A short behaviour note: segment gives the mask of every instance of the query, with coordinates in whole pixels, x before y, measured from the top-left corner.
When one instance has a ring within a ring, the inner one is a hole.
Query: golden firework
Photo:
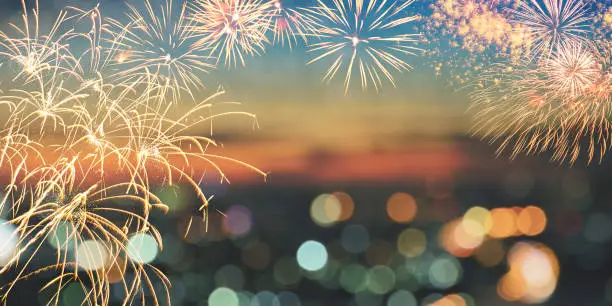
[[[498,154],[508,150],[512,159],[521,153],[536,154],[551,151],[553,160],[573,164],[582,154],[586,153],[587,164],[596,159],[601,160],[610,146],[612,125],[609,119],[611,114],[610,102],[612,97],[608,51],[603,52],[598,48],[588,48],[578,45],[570,48],[562,47],[550,57],[546,57],[535,63],[529,58],[525,58],[521,61],[495,65],[484,75],[483,85],[472,93],[473,102],[472,109],[476,111],[474,132],[498,144]]]
[[[109,305],[112,283],[118,283],[123,290],[124,304],[144,303],[143,294],[151,294],[156,305],[163,299],[169,301],[169,281],[161,271],[135,257],[130,239],[146,235],[161,249],[161,237],[150,218],[151,210],[169,210],[151,191],[157,185],[187,184],[197,193],[200,203],[194,209],[206,216],[209,198],[199,183],[205,168],[211,168],[227,179],[218,161],[229,161],[266,175],[249,164],[210,152],[209,147],[217,145],[211,137],[192,135],[194,128],[226,116],[243,116],[255,120],[252,114],[239,111],[217,112],[216,106],[224,91],[217,91],[202,100],[198,92],[203,88],[198,74],[210,67],[193,45],[192,27],[185,21],[185,4],[175,13],[172,0],[158,10],[145,0],[144,12],[131,5],[127,24],[101,16],[98,6],[86,11],[72,7],[62,10],[48,33],[43,31],[38,22],[39,12],[37,4],[31,13],[24,8],[23,26],[11,25],[12,32],[0,32],[0,57],[14,67],[6,75],[8,89],[0,94],[0,107],[7,109],[4,125],[0,127],[0,164],[9,180],[0,204],[0,210],[9,212],[9,220],[2,224],[14,227],[12,239],[15,249],[1,268],[0,273],[14,273],[15,279],[0,288],[1,298],[5,302],[17,282],[44,272],[54,271],[57,275],[41,287],[52,291],[50,304],[57,305],[63,287],[76,283],[86,292],[84,304]],[[55,262],[42,267],[33,265],[34,259],[44,253],[43,244],[48,240],[56,247]],[[184,112],[178,101],[183,95],[200,102],[190,104]],[[122,276],[129,272],[133,277],[127,279]],[[163,291],[155,289],[159,283]]]
[[[125,80],[144,79],[159,87],[162,92],[171,95],[175,101],[180,98],[182,92],[187,93],[192,99],[195,91],[203,88],[201,75],[214,67],[209,56],[204,54],[204,50],[195,46],[196,41],[193,22],[186,17],[186,3],[179,5],[170,0],[160,7],[154,7],[148,0],[144,0],[142,5],[127,4],[129,8],[127,15],[130,23],[124,24],[113,19],[109,22],[117,28],[116,46],[118,57],[113,66],[117,71],[115,75],[121,81]]]

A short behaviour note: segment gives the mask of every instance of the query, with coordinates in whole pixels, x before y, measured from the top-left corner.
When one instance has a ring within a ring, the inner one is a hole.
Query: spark
[[[512,23],[508,8],[514,5],[514,0],[489,1],[485,0],[436,0],[432,6],[433,11],[431,16],[425,20],[422,30],[430,46],[426,51],[427,55],[434,59],[431,66],[438,77],[447,78],[447,82],[451,85],[457,85],[464,86],[478,80],[481,72],[487,68],[490,64],[509,57],[518,58],[529,52],[532,43],[530,35],[523,24]]]
[[[585,1],[577,0],[543,0],[543,5],[540,4],[542,0],[531,0],[527,1],[521,1],[517,9],[510,9],[511,13],[515,16],[512,22],[518,25],[525,26],[532,40],[531,56],[536,57],[541,54],[546,55],[552,54],[557,48],[580,43],[587,43],[585,35],[588,31],[588,25],[592,21],[588,14],[588,7]]]
[[[22,5],[24,9],[21,19],[22,25],[10,23],[10,29],[15,33],[0,31],[0,56],[8,58],[12,62],[17,63],[20,68],[20,72],[15,77],[15,79],[23,78],[27,82],[41,78],[43,73],[49,70],[56,70],[61,67],[73,65],[75,63],[69,62],[72,58],[67,47],[66,39],[68,34],[60,30],[61,26],[65,23],[67,12],[62,10],[50,28],[49,33],[42,33],[38,21],[39,14],[37,1],[35,7],[30,14],[26,8],[25,0],[22,0]]]
[[[127,14],[130,23],[125,25],[117,21],[110,22],[118,28],[117,49],[119,53],[117,61],[119,70],[116,75],[121,80],[147,79],[158,87],[164,92],[168,92],[176,102],[181,96],[182,92],[193,98],[193,91],[204,87],[200,75],[206,73],[215,66],[210,62],[210,57],[204,54],[203,50],[194,46],[196,41],[191,22],[186,19],[186,7],[184,3],[179,7],[169,0],[159,7],[154,7],[149,0],[144,0],[144,4],[140,6],[128,4],[129,10]]]
[[[472,93],[473,104],[471,108],[475,111],[474,133],[488,139],[492,143],[498,143],[497,153],[510,152],[510,157],[515,159],[520,153],[529,154],[552,153],[552,160],[574,164],[582,154],[586,154],[586,162],[589,163],[598,157],[600,162],[610,146],[612,127],[610,120],[612,95],[610,84],[609,55],[576,46],[567,46],[562,48],[551,57],[536,63],[527,58],[508,67],[496,64],[483,75],[486,84]]]
[[[38,4],[30,14],[24,3],[23,26],[10,25],[15,33],[0,32],[0,56],[17,65],[16,72],[0,64],[9,79],[0,95],[0,105],[8,116],[0,128],[0,167],[9,172],[9,180],[0,203],[0,209],[9,211],[8,223],[15,227],[16,249],[0,273],[16,272],[16,277],[0,288],[0,301],[5,302],[16,283],[42,273],[53,272],[56,276],[42,285],[42,290],[52,290],[50,304],[58,305],[62,288],[75,282],[87,292],[83,304],[110,305],[111,288],[108,270],[116,266],[133,277],[119,279],[126,305],[138,302],[145,293],[152,294],[153,304],[169,303],[169,282],[164,273],[152,266],[136,262],[127,255],[126,245],[131,235],[142,233],[151,234],[161,249],[161,235],[149,219],[152,210],[167,212],[168,208],[150,191],[157,185],[186,184],[196,192],[200,201],[194,209],[205,218],[209,199],[198,179],[201,175],[195,165],[215,169],[225,181],[229,180],[217,162],[231,162],[265,176],[263,172],[247,163],[208,151],[216,144],[212,137],[191,135],[193,128],[213,121],[228,116],[242,116],[255,120],[254,115],[240,111],[216,112],[214,106],[224,93],[220,90],[209,96],[203,95],[200,73],[210,66],[203,61],[202,49],[193,45],[196,40],[185,16],[186,6],[175,12],[171,0],[158,10],[146,0],[144,12],[130,5],[129,22],[124,25],[113,19],[103,18],[98,7],[88,10],[71,7],[62,10],[49,32],[40,29]],[[32,262],[44,255],[43,243],[53,238],[60,226],[68,226],[67,243],[58,249],[53,264],[36,268]],[[177,102],[185,93],[197,102],[184,108]],[[73,250],[88,245],[97,246],[81,256]],[[97,258],[106,259],[97,266],[86,264]],[[153,290],[153,280],[162,285],[162,290]],[[87,31],[78,31],[84,25]]]
[[[316,36],[316,29],[313,20],[310,19],[306,11],[302,9],[289,8],[285,6],[282,0],[272,0],[273,6],[271,14],[273,22],[271,29],[273,33],[273,44],[280,43],[283,47],[286,43],[291,50],[300,40],[307,44],[309,36]]]
[[[206,47],[217,59],[217,64],[222,59],[227,67],[235,67],[239,62],[242,66],[246,65],[245,57],[260,55],[264,52],[265,46],[269,41],[266,34],[271,24],[271,17],[268,11],[273,4],[260,0],[198,0],[190,3],[189,10],[191,14],[193,32],[200,38],[197,45]]]
[[[600,66],[597,62],[595,57],[590,50],[581,44],[575,45],[566,45],[560,46],[558,50],[554,52],[552,56],[543,60],[543,69],[548,75],[548,86],[559,94],[567,94],[571,97],[575,97],[588,89],[602,77],[603,73]]]
[[[362,90],[365,90],[370,84],[374,86],[377,92],[381,89],[384,78],[396,87],[393,72],[402,72],[412,68],[406,61],[405,56],[416,54],[422,50],[415,46],[419,38],[419,34],[403,34],[407,25],[416,20],[418,16],[409,16],[406,11],[413,1],[395,2],[371,0],[333,0],[331,6],[322,0],[318,0],[317,6],[308,10],[316,24],[316,36],[322,41],[314,43],[310,46],[309,52],[316,55],[308,64],[326,60],[332,63],[323,76],[323,80],[329,82],[336,77],[339,71],[343,71],[344,79],[345,94],[348,94],[350,84],[355,73],[360,78]]]

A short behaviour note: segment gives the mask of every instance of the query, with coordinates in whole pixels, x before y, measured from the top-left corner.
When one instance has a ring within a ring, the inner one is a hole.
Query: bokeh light
[[[75,253],[78,265],[85,270],[92,271],[100,269],[104,267],[108,264],[109,255],[106,246],[101,242],[94,240],[86,240],[81,243],[78,246]]]
[[[76,283],[69,283],[61,292],[61,299],[64,306],[80,305],[82,303],[83,299],[86,295],[85,291],[81,285]]]
[[[523,278],[515,272],[509,272],[500,279],[497,286],[498,295],[503,299],[509,301],[517,301],[525,296],[526,290],[526,285]]]
[[[387,293],[393,289],[395,285],[395,274],[393,270],[386,266],[379,265],[371,268],[367,274],[367,286],[370,291],[376,294],[383,295]]]
[[[508,273],[502,277],[498,283],[498,294],[504,299],[510,301],[520,301],[524,303],[533,304],[541,303],[547,300],[552,294],[555,291],[559,274],[559,267],[557,259],[554,253],[547,247],[540,243],[519,242],[513,246],[508,255],[507,259],[509,267]]]
[[[367,272],[366,268],[361,265],[357,264],[348,264],[343,267],[341,271],[339,280],[341,285],[343,289],[350,293],[356,293],[366,289],[367,284],[366,279]]]
[[[483,241],[483,237],[475,237],[467,233],[465,229],[462,225],[462,219],[456,219],[447,223],[440,229],[439,236],[439,243],[447,252],[457,257],[462,258],[471,256],[479,245]],[[463,247],[468,246],[470,247]]]
[[[370,243],[370,235],[367,229],[363,225],[357,224],[353,224],[345,226],[341,233],[341,244],[344,249],[348,252],[355,254],[363,252],[369,247]]]
[[[462,296],[458,294],[450,294],[448,295],[443,297],[436,301],[429,305],[434,306],[467,306],[466,302]]]
[[[310,211],[311,217],[314,222],[319,225],[325,227],[330,226],[340,220],[342,213],[342,205],[340,201],[334,196],[330,194],[321,194],[312,201]]]
[[[299,298],[295,293],[287,291],[282,291],[277,294],[276,298],[273,302],[272,306],[301,306],[301,303]]]
[[[234,290],[238,290],[242,289],[245,281],[245,278],[243,272],[239,267],[232,265],[226,265],[219,268],[214,275],[215,283],[218,287],[225,287]]]
[[[301,268],[307,271],[316,271],[322,269],[326,264],[328,260],[328,254],[326,249],[324,245],[316,241],[310,240],[301,244],[297,252],[297,262]]]
[[[421,255],[425,250],[427,246],[427,242],[425,234],[419,229],[408,228],[401,232],[397,240],[397,246],[398,252],[406,257],[411,258],[417,257]]]
[[[232,236],[242,236],[246,234],[251,230],[252,226],[252,218],[250,210],[247,207],[239,205],[232,205],[225,213],[225,217],[223,220],[223,227],[224,231]]]
[[[431,284],[435,287],[439,289],[446,289],[456,284],[461,278],[463,272],[462,267],[458,260],[450,256],[444,255],[436,258],[431,265],[429,269],[429,280]]]
[[[470,223],[473,226],[467,225],[466,229],[471,235],[476,236],[484,236],[483,231],[486,235],[490,230],[492,225],[492,223],[487,221],[491,218],[490,211],[485,208],[477,206],[474,206],[467,210],[463,217],[463,221]]]
[[[242,292],[238,292],[237,295],[239,302],[239,306],[251,306],[251,304],[252,300],[255,295],[252,293],[248,291],[240,291]]]
[[[445,296],[440,293],[431,293],[423,298],[421,301],[421,305],[426,305],[428,306],[435,305],[436,302],[444,298],[444,297]]]
[[[127,261],[121,257],[117,257],[109,266],[107,269],[106,274],[107,279],[109,283],[117,283],[123,280],[124,280],[126,268],[127,268]]]
[[[190,192],[190,190],[184,186],[179,184],[174,185],[161,187],[156,189],[155,193],[160,199],[163,203],[169,207],[169,211],[175,213],[185,210],[188,206],[189,200],[187,196]]]
[[[76,244],[75,233],[75,227],[69,222],[59,222],[55,228],[50,234],[47,239],[50,245],[57,249],[64,250],[74,248]]]
[[[390,219],[398,223],[408,223],[414,219],[417,213],[417,205],[416,201],[410,194],[398,192],[392,195],[387,201],[387,213]]]
[[[396,289],[404,289],[412,292],[416,292],[420,287],[421,283],[420,280],[424,280],[423,275],[426,275],[427,271],[422,272],[416,267],[407,264],[397,265],[394,270],[396,277]]]
[[[400,289],[392,293],[389,297],[387,301],[387,305],[385,306],[418,306],[417,301],[413,293],[407,290]]]
[[[530,236],[534,236],[538,235],[543,232],[546,226],[547,222],[547,218],[544,212],[541,208],[534,206],[527,206],[518,214],[517,221],[517,229],[524,235]]]
[[[483,224],[473,219],[463,217],[460,221],[455,228],[452,238],[458,246],[464,249],[475,249],[479,247],[484,240],[486,233]]]
[[[345,221],[351,218],[354,212],[355,206],[354,202],[350,195],[344,192],[335,192],[331,194],[339,201],[341,208],[341,213],[338,219],[338,221]]]
[[[137,233],[131,237],[128,241],[126,248],[127,248],[127,256],[135,262],[144,264],[151,263],[156,257],[158,253],[159,249],[157,242],[154,237],[149,234],[145,233]]]
[[[228,288],[223,287],[219,287],[212,292],[208,298],[208,305],[213,306],[239,306],[239,300],[236,292]]]
[[[260,291],[253,296],[251,300],[251,306],[261,306],[274,305],[275,301],[277,301],[277,298],[275,294],[269,291]]]
[[[503,244],[501,240],[493,239],[487,239],[475,252],[473,255],[476,260],[484,267],[492,267],[498,265],[504,259],[505,253]]]
[[[1,219],[0,220],[0,267],[6,265],[16,250],[17,246],[17,238],[15,235],[15,227],[12,225]]]
[[[515,235],[517,232],[516,223],[517,217],[517,213],[513,209],[507,208],[496,208],[490,211],[490,218],[487,219],[486,227],[490,229],[488,235],[494,238],[506,238]]]

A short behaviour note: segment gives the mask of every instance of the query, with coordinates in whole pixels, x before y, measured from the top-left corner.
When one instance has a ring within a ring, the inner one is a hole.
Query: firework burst
[[[168,93],[178,100],[181,92],[185,92],[193,98],[193,90],[202,88],[201,75],[214,67],[210,61],[210,57],[204,54],[203,50],[194,47],[196,40],[193,32],[194,28],[186,17],[186,3],[178,6],[170,0],[158,7],[154,7],[149,0],[145,0],[143,5],[139,6],[128,4],[129,10],[127,14],[130,21],[126,26],[116,21],[112,23],[118,28],[117,49],[119,56],[115,62],[118,71],[116,75],[121,81],[139,79],[146,80],[159,87],[163,93]]]
[[[513,22],[518,25],[525,26],[532,40],[531,56],[536,57],[541,54],[545,55],[549,55],[559,47],[588,42],[585,34],[589,32],[588,25],[592,21],[588,14],[588,7],[585,1],[579,0],[530,0],[520,2],[517,9],[512,9],[511,12],[514,16]]]
[[[372,0],[333,0],[331,6],[324,1],[318,0],[318,6],[308,10],[317,22],[316,35],[320,38],[321,42],[313,43],[308,51],[316,56],[308,64],[325,60],[331,62],[330,66],[323,76],[323,80],[329,82],[341,71],[344,76],[345,93],[348,93],[352,78],[356,75],[360,78],[361,86],[364,90],[371,85],[378,91],[382,86],[385,79],[395,86],[394,72],[402,72],[412,68],[405,60],[405,56],[414,55],[422,50],[414,46],[419,39],[419,34],[401,34],[407,25],[416,20],[417,16],[409,15],[407,9],[414,1],[393,2]]]
[[[273,3],[260,0],[197,0],[190,4],[189,9],[192,15],[193,31],[200,39],[197,45],[209,48],[211,53],[217,57],[217,63],[222,59],[227,67],[235,67],[239,62],[242,66],[246,66],[245,57],[262,54],[269,41],[266,34],[271,25],[271,19],[270,9]]]
[[[9,24],[11,32],[0,31],[0,56],[18,68],[14,80],[19,79],[23,81],[28,82],[35,80],[42,81],[43,74],[49,70],[57,71],[55,70],[74,64],[72,55],[66,43],[66,40],[70,33],[61,31],[62,26],[66,20],[67,12],[62,10],[52,25],[50,31],[43,33],[40,28],[39,19],[38,1],[35,8],[30,12],[26,9],[25,0],[21,2],[24,10],[21,16],[22,24]]]
[[[509,56],[520,57],[530,48],[530,38],[525,26],[511,23],[507,8],[513,4],[513,0],[490,1],[486,0],[459,0],[455,1],[443,0],[437,0],[431,5],[432,15],[423,22],[425,40],[432,46],[426,50],[427,56],[433,59],[432,67],[437,77],[450,77],[449,84],[463,86],[479,78],[479,74],[492,63]]]
[[[9,223],[14,225],[17,250],[0,272],[15,271],[16,277],[13,281],[1,288],[5,299],[18,281],[45,271],[57,271],[59,275],[44,284],[43,289],[53,289],[50,302],[57,306],[62,288],[72,283],[77,283],[83,287],[86,293],[85,303],[109,305],[110,291],[108,268],[121,262],[123,271],[131,271],[135,277],[129,281],[121,279],[124,288],[128,289],[124,302],[128,303],[143,292],[141,288],[151,286],[151,275],[145,270],[152,270],[154,275],[164,283],[168,282],[164,275],[155,268],[132,259],[124,260],[129,254],[127,247],[130,233],[146,233],[155,238],[157,243],[161,247],[161,236],[147,219],[149,211],[155,208],[168,209],[142,185],[136,193],[127,194],[125,183],[102,187],[98,183],[88,184],[79,180],[78,169],[78,157],[70,160],[62,159],[51,165],[39,168],[29,173],[18,184],[27,189],[20,194],[30,195],[28,208],[23,210],[11,209],[13,217]],[[41,253],[42,245],[48,241],[54,242],[57,249],[55,262],[42,267],[32,268],[32,260]],[[122,206],[109,204],[117,200],[123,200]],[[126,207],[125,203],[133,203],[134,208]],[[153,290],[153,297],[157,302],[157,295]]]
[[[143,10],[131,5],[127,23],[102,17],[98,6],[88,10],[69,8],[63,9],[49,32],[40,31],[38,6],[29,14],[24,3],[23,26],[10,25],[14,33],[0,32],[0,57],[10,64],[0,68],[16,67],[4,75],[8,89],[0,94],[0,107],[8,110],[6,119],[0,129],[0,165],[8,174],[9,180],[0,203],[0,210],[9,212],[10,218],[4,224],[15,229],[10,240],[15,242],[15,250],[8,255],[0,273],[12,273],[15,279],[0,288],[0,299],[5,302],[17,282],[42,273],[55,272],[56,276],[41,287],[52,291],[50,304],[58,305],[61,290],[70,284],[78,284],[86,292],[84,303],[94,305],[109,305],[112,282],[123,290],[124,304],[145,303],[144,295],[152,296],[155,305],[169,299],[169,282],[161,271],[136,257],[130,246],[133,237],[147,235],[161,249],[161,236],[150,220],[151,210],[169,210],[150,190],[159,185],[188,184],[196,193],[201,202],[194,210],[202,213],[206,222],[209,198],[199,184],[205,168],[212,168],[228,181],[217,161],[228,161],[250,168],[264,176],[263,172],[243,162],[209,152],[208,148],[217,144],[211,137],[190,135],[193,127],[211,122],[222,117],[239,115],[254,119],[253,115],[241,111],[215,112],[214,105],[224,92],[219,91],[179,112],[178,100],[184,92],[193,99],[202,87],[199,74],[211,67],[192,45],[196,40],[190,31],[194,29],[187,21],[185,4],[176,11],[171,0],[157,9],[146,0]],[[44,242],[55,241],[56,261],[41,268],[32,263],[44,252]],[[112,277],[111,270],[120,273]]]
[[[611,112],[610,104],[612,95],[610,83],[609,57],[595,50],[578,46],[562,47],[549,58],[544,58],[537,64],[527,58],[515,63],[495,65],[483,77],[485,81],[483,86],[475,90],[472,95],[474,102],[472,109],[476,110],[474,132],[498,144],[498,155],[508,150],[512,159],[521,153],[536,154],[551,151],[553,160],[572,164],[585,152],[587,156],[587,164],[597,158],[601,161],[610,145],[612,125],[609,120]]]
[[[272,0],[272,25],[271,30],[273,33],[273,39],[272,43],[279,43],[283,46],[288,45],[290,49],[301,40],[307,44],[309,36],[313,36],[316,30],[311,19],[310,21],[308,14],[298,9],[287,8],[282,0]]]
[[[602,76],[601,65],[597,60],[592,51],[581,44],[561,45],[551,56],[543,59],[542,70],[547,74],[548,84],[551,91],[555,91],[560,95],[568,95],[568,98],[576,97],[592,87]]]

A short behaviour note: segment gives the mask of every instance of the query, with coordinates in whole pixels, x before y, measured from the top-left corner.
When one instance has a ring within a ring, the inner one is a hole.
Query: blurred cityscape
[[[589,168],[561,166],[547,162],[546,156],[522,157],[514,161],[495,157],[494,149],[474,139],[456,137],[408,142],[405,148],[371,150],[368,154],[354,151],[309,152],[302,161],[290,153],[298,147],[280,145],[273,147],[235,137],[241,141],[227,141],[226,152],[244,152],[243,160],[249,157],[264,164],[268,159],[277,159],[266,183],[258,175],[234,170],[232,184],[219,184],[219,177],[211,174],[203,182],[213,197],[207,227],[203,221],[194,221],[186,234],[190,217],[201,220],[194,208],[198,206],[195,195],[180,187],[164,187],[155,191],[171,208],[169,214],[153,216],[163,238],[163,250],[159,253],[153,239],[140,239],[137,254],[166,273],[172,282],[171,299],[174,305],[273,305],[283,306],[306,305],[414,306],[419,305],[608,305],[612,303],[612,267],[609,262],[612,225],[609,204],[612,194],[609,187],[610,165],[606,162]],[[54,276],[41,273],[17,285],[8,300],[8,305],[35,305],[47,302],[50,292],[35,293],[41,278]],[[82,299],[82,288],[69,286],[61,292],[62,305],[78,305]],[[59,233],[45,246],[52,262]],[[117,281],[130,275],[111,270]],[[115,301],[121,302],[121,289],[117,287]],[[284,150],[287,161],[282,161],[280,150]]]

